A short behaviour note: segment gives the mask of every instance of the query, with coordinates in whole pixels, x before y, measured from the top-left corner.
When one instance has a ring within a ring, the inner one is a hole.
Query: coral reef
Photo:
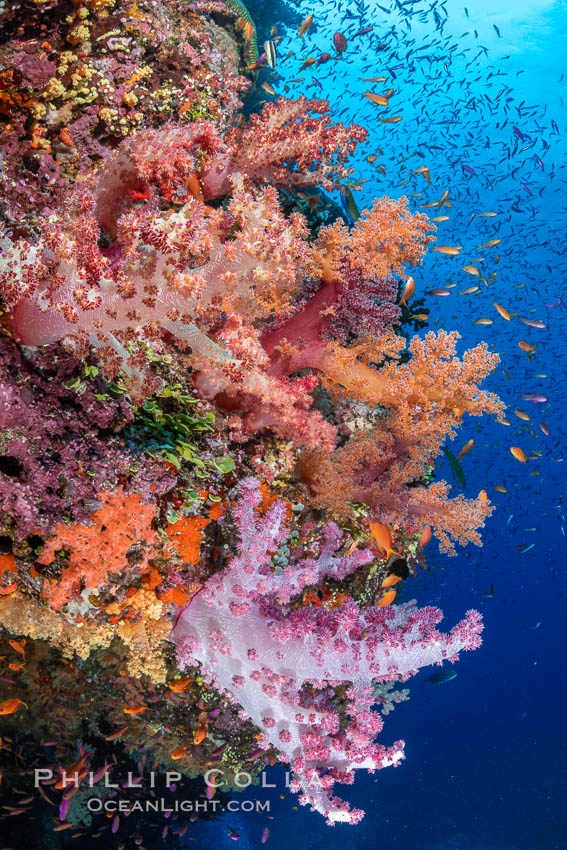
[[[353,782],[356,769],[374,770],[401,762],[404,745],[376,743],[385,715],[408,695],[399,685],[424,666],[456,660],[460,651],[480,646],[481,617],[473,610],[446,635],[437,630],[442,612],[409,601],[413,577],[427,565],[424,549],[433,534],[443,552],[481,542],[480,531],[493,510],[485,494],[451,496],[449,484],[434,477],[435,462],[468,415],[503,417],[503,402],[482,386],[499,362],[484,343],[457,356],[458,334],[444,330],[408,337],[409,314],[399,291],[435,239],[435,226],[406,199],[379,198],[348,226],[327,194],[349,182],[352,155],[366,130],[334,123],[326,101],[278,98],[246,121],[236,115],[253,72],[261,65],[252,18],[238,0],[189,3],[106,0],[29,2],[0,12],[13,37],[3,43],[0,104],[2,220],[0,239],[0,620],[2,631],[2,734],[30,733],[20,748],[32,762],[59,772],[29,799],[61,792],[52,829],[86,835],[85,786],[69,791],[61,773],[71,764],[84,778],[92,765],[101,779],[111,758],[199,777],[218,764],[229,787],[240,769],[256,774],[278,760],[292,767],[294,792],[329,822],[358,822],[363,813],[334,796],[334,784]],[[93,837],[128,829],[107,817]],[[56,738],[54,758],[32,743]]]
[[[48,3],[13,4],[0,13],[0,23],[7,32],[12,27],[15,35],[0,47],[2,65],[0,95],[0,127],[3,154],[0,172],[1,208],[13,223],[24,221],[33,224],[38,214],[55,213],[65,196],[70,180],[82,180],[111,152],[119,140],[147,127],[158,127],[174,117],[182,123],[211,118],[221,130],[230,125],[250,84],[238,55],[245,44],[234,31],[232,37],[209,18],[169,0],[156,5],[146,0],[126,5],[115,0],[76,2],[56,0]]]
[[[265,106],[260,114],[252,115],[246,127],[232,129],[225,135],[223,151],[205,163],[201,173],[205,198],[209,199],[230,193],[231,189],[230,174],[241,173],[254,182],[269,182],[274,185],[297,188],[318,185],[325,189],[337,188],[339,180],[347,178],[354,170],[344,165],[358,144],[367,138],[366,130],[356,125],[345,126],[332,122],[328,114],[329,106],[325,101],[301,98],[295,101],[282,98]]]
[[[135,418],[131,403],[123,396],[113,398],[104,392],[95,365],[82,365],[59,349],[23,350],[5,335],[0,337],[0,524],[18,542],[30,536],[52,533],[55,523],[86,518],[96,508],[97,496],[101,491],[115,487],[120,480],[127,492],[136,492],[149,501],[171,488],[176,481],[161,463],[148,458],[140,465],[140,449],[126,450],[120,431]]]

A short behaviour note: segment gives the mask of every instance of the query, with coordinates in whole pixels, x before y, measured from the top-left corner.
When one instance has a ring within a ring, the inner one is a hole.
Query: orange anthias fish
[[[527,459],[525,452],[519,447],[510,447],[510,451],[513,457],[521,463],[526,463]]]
[[[390,574],[392,575],[387,576],[381,584],[382,588],[386,588],[391,587],[403,579],[401,577],[394,574]]]
[[[10,715],[18,711],[21,706],[24,706],[28,710],[28,706],[21,700],[17,698],[10,698],[1,702],[0,703],[0,716]]]
[[[77,786],[77,782],[81,783],[87,773],[87,757],[83,756],[64,771],[62,771],[59,780],[55,783],[54,788],[60,790],[65,789],[67,786],[72,785]]]
[[[316,58],[309,58],[304,61],[302,65],[300,66],[299,71],[300,72],[304,70],[312,65],[317,61]]]
[[[193,741],[195,745],[199,745],[207,736],[208,732],[206,726],[202,723],[195,732],[193,737]]]
[[[504,308],[496,302],[493,302],[493,306],[494,306],[501,317],[508,321],[512,320],[511,319],[510,313]]]
[[[377,604],[377,608],[385,607],[391,604],[394,600],[396,596],[396,592],[395,588],[391,588],[393,589],[387,591],[380,599]]]
[[[434,246],[433,250],[442,254],[450,256],[457,256],[462,249],[462,246],[453,246],[441,245],[439,246]]]
[[[170,755],[171,760],[177,760],[185,756],[187,751],[187,747],[183,746],[176,748]]]
[[[389,99],[383,95],[369,91],[364,92],[364,96],[374,103],[378,105],[385,106],[389,106]]]
[[[404,287],[400,300],[399,304],[405,304],[407,307],[407,301],[412,298],[415,292],[415,282],[413,277],[409,276]]]
[[[522,351],[531,353],[535,352],[537,346],[533,345],[532,345],[527,342],[523,340],[519,340],[521,341],[518,341],[518,345]]]
[[[184,182],[184,185],[187,189],[190,194],[197,199],[202,199],[203,198],[201,186],[199,179],[196,173],[191,173],[188,177]]]
[[[400,557],[399,553],[392,549],[392,539],[389,527],[377,522],[370,522],[370,528],[371,532],[378,545],[385,553],[387,560],[393,555]]]
[[[123,712],[128,715],[138,715],[149,709],[147,705],[138,705],[136,706],[128,706],[123,708]]]
[[[25,639],[20,642],[13,640],[9,640],[9,644],[12,648],[23,656],[25,655],[25,647],[26,641]]]
[[[431,183],[430,172],[429,167],[424,165],[410,172],[412,174],[423,174],[429,186]]]
[[[421,549],[425,548],[432,539],[432,530],[430,526],[426,526],[420,536],[418,543],[418,548]]]
[[[299,28],[298,35],[302,38],[312,25],[314,18],[312,14],[309,14],[302,22]]]
[[[174,680],[174,681],[169,683],[168,686],[174,693],[185,693],[190,685],[194,680],[192,677],[187,677]]]
[[[105,735],[105,740],[110,742],[116,739],[124,734],[130,727],[126,723],[126,725],[113,732],[106,736]]]
[[[467,454],[471,451],[474,445],[474,439],[470,439],[462,448],[458,454],[456,458],[460,461],[462,457]]]

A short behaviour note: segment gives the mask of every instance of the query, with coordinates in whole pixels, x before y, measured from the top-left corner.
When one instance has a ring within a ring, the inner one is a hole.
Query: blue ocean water
[[[439,224],[438,243],[463,247],[458,257],[431,254],[415,274],[417,297],[424,297],[430,328],[458,329],[462,350],[484,340],[502,356],[500,367],[487,384],[507,402],[509,426],[468,418],[453,448],[456,452],[471,438],[475,447],[462,459],[468,497],[485,488],[497,509],[485,528],[483,548],[469,547],[452,559],[430,552],[431,570],[406,583],[406,597],[442,607],[449,627],[471,606],[482,611],[485,623],[484,646],[458,661],[456,678],[439,686],[428,684],[426,670],[409,682],[410,698],[386,718],[380,741],[406,740],[406,759],[399,768],[357,776],[354,786],[340,788],[344,797],[367,812],[361,825],[328,827],[319,815],[308,812],[285,788],[283,771],[273,768],[266,774],[276,789],[250,789],[237,800],[270,800],[271,813],[235,812],[195,826],[189,846],[260,848],[263,830],[269,826],[268,847],[418,850],[556,850],[567,847],[565,704],[567,700],[564,652],[566,538],[565,387],[567,310],[565,276],[567,270],[565,44],[567,5],[563,0],[473,0],[417,1],[307,0],[289,4],[278,2],[248,2],[262,44],[274,24],[281,38],[276,69],[259,74],[255,103],[270,97],[260,85],[267,80],[279,94],[328,98],[334,119],[365,125],[370,137],[355,153],[353,180],[364,180],[355,196],[360,209],[379,196],[409,194],[412,209],[439,200],[447,189],[450,206],[427,211],[450,218]],[[298,72],[305,59],[332,53],[334,32],[343,32],[349,44],[342,57]],[[363,92],[394,88],[389,110],[374,106]],[[315,21],[303,40],[297,36],[298,23],[311,13]],[[462,270],[467,263],[479,267],[488,285]],[[521,464],[509,453],[512,446],[522,447],[529,460]],[[450,286],[449,297],[425,295],[426,290]],[[455,484],[448,464],[439,464],[438,474]],[[519,349],[519,340],[537,346],[532,356]],[[432,183],[411,171],[427,165]],[[363,82],[362,77],[386,76],[385,84]],[[541,395],[546,401],[530,402],[522,393]],[[397,124],[380,123],[386,116],[402,116]],[[511,315],[509,321],[496,310],[495,302]],[[478,292],[458,294],[478,283]],[[520,317],[544,325],[531,328]],[[485,317],[493,324],[472,324]]]

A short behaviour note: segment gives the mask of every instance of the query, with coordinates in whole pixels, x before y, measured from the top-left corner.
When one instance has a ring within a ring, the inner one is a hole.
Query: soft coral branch
[[[331,454],[306,454],[303,459],[303,474],[319,504],[342,514],[348,502],[364,502],[373,509],[374,516],[382,522],[401,523],[411,531],[418,531],[430,523],[439,539],[443,550],[454,554],[451,538],[463,544],[470,542],[480,545],[479,529],[494,509],[486,500],[447,499],[448,487],[444,481],[427,486],[417,486],[440,453],[444,440],[454,438],[465,411],[472,415],[492,414],[502,417],[503,404],[494,394],[479,390],[478,385],[497,365],[499,358],[482,344],[467,352],[461,361],[455,355],[457,333],[437,333],[429,332],[424,339],[415,337],[410,344],[411,357],[406,363],[390,362],[377,370],[353,358],[346,360],[345,349],[336,349],[332,364],[334,373],[323,363],[328,375],[357,397],[388,409],[388,413],[373,431],[355,435],[343,446]]]
[[[240,552],[225,570],[211,577],[182,613],[172,633],[180,666],[200,664],[204,678],[231,696],[263,731],[263,746],[272,745],[293,769],[292,790],[301,791],[300,802],[322,813],[330,824],[337,822],[357,823],[364,814],[331,795],[335,782],[353,782],[355,769],[373,770],[396,764],[403,758],[403,741],[388,748],[374,741],[382,726],[381,716],[372,710],[372,683],[408,677],[423,666],[457,658],[460,651],[480,646],[481,616],[473,610],[448,634],[441,634],[436,627],[443,616],[437,608],[416,609],[414,602],[390,608],[360,608],[350,599],[337,608],[292,607],[288,604],[305,586],[326,576],[341,579],[372,558],[370,552],[356,551],[346,558],[335,554],[341,536],[336,526],[327,527],[318,559],[300,558],[278,574],[271,570],[270,555],[286,537],[285,504],[276,501],[259,521],[256,512],[262,498],[256,479],[247,479],[239,485],[239,497],[234,514],[240,538]],[[343,707],[336,702],[335,687],[344,686]]]
[[[295,101],[281,98],[274,103],[266,104],[259,115],[252,115],[247,125],[229,131],[224,138],[225,150],[217,156],[208,158],[201,171],[205,197],[209,199],[230,193],[230,175],[236,173],[243,174],[247,180],[258,183],[268,182],[274,185],[287,187],[320,186],[325,189],[336,189],[339,180],[347,178],[354,170],[345,164],[358,142],[366,139],[368,132],[356,125],[345,126],[331,122],[328,102],[323,100],[310,100],[302,97]]]

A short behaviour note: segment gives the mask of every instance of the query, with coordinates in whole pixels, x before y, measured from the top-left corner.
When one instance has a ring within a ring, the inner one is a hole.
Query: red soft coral
[[[367,131],[354,124],[348,127],[330,122],[328,102],[323,100],[309,100],[301,96],[297,101],[280,98],[274,103],[266,104],[259,115],[252,115],[247,125],[230,131],[225,135],[225,152],[206,161],[201,173],[206,198],[214,198],[231,192],[230,175],[239,173],[252,182],[268,182],[279,186],[296,187],[317,185],[325,189],[336,189],[339,180],[347,178],[354,170],[345,165],[358,142],[366,139]]]

